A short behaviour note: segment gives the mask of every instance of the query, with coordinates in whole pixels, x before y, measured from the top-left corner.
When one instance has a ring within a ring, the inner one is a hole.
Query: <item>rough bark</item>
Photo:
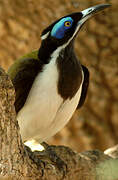
[[[16,119],[14,107],[14,89],[12,84],[7,74],[0,67],[0,171],[1,177],[0,175],[0,180],[24,180],[24,179],[28,180],[32,179],[33,180],[63,180],[61,179],[70,180],[94,180],[98,179],[99,180],[118,180],[118,150],[117,145],[115,149],[110,151],[110,156],[106,155],[102,152],[98,150],[88,151],[82,153],[78,153],[73,151],[69,148],[64,146],[50,146],[56,153],[67,165],[67,170],[64,175],[63,171],[59,170],[56,163],[52,162],[48,155],[48,153],[42,156],[41,157],[41,153],[37,152],[32,153],[31,151],[26,149],[22,143],[19,131],[19,127]],[[45,163],[45,166],[41,166],[40,159]],[[105,153],[108,154],[108,151]]]

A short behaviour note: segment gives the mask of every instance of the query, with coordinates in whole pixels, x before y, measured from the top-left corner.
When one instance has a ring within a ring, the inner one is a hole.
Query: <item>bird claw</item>
[[[45,143],[41,145],[45,145],[45,150],[41,151],[36,151],[32,152],[30,148],[27,146],[25,146],[25,150],[27,153],[29,157],[37,166],[41,168],[41,176],[45,175],[44,174],[44,170],[46,166],[46,162],[41,159],[45,159],[45,157],[48,157],[52,163],[56,166],[57,166],[58,170],[62,172],[63,176],[63,179],[67,173],[67,164],[59,157],[55,151],[55,146],[50,146],[46,143]]]
[[[48,154],[48,156],[52,162],[56,165],[59,170],[60,171],[64,174],[63,175],[64,178],[67,172],[67,165],[56,153],[53,146],[48,146],[46,149],[46,154]]]
[[[31,151],[31,149],[27,146],[25,146],[25,151],[28,155],[31,160],[38,166],[36,167],[40,167],[41,172],[41,176],[45,175],[44,174],[44,169],[46,165],[46,163],[39,158],[36,153]]]

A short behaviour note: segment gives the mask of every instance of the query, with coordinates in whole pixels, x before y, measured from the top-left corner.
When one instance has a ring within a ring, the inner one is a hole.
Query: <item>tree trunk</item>
[[[118,148],[117,146],[109,152],[107,150],[106,154],[110,154],[110,156],[106,155],[98,150],[89,151],[78,154],[78,153],[72,151],[70,148],[62,146],[50,146],[57,154],[67,165],[67,169],[64,175],[63,168],[62,171],[57,168],[57,164],[52,162],[48,156],[48,154],[42,157],[40,152],[32,152],[28,149],[24,147],[22,143],[19,131],[19,127],[16,118],[14,108],[14,89],[12,84],[7,74],[0,68],[0,171],[1,177],[0,175],[0,180],[25,180],[23,179],[30,180],[63,180],[61,179],[70,180],[94,180],[98,179],[103,180],[117,180],[118,178]],[[41,166],[40,160],[44,160],[45,166]]]

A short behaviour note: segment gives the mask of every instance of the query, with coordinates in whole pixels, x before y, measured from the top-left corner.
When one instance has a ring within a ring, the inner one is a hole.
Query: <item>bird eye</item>
[[[71,22],[70,21],[66,21],[64,25],[67,27],[70,27],[71,26]]]

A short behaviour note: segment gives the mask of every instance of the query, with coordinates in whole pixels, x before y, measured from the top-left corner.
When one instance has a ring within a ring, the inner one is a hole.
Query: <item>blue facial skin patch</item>
[[[63,38],[65,33],[67,29],[70,29],[73,23],[73,19],[71,17],[67,17],[60,20],[60,21],[55,24],[51,32],[51,36],[57,38],[58,39],[62,39]],[[65,22],[69,22],[70,24],[70,26],[65,26]]]

